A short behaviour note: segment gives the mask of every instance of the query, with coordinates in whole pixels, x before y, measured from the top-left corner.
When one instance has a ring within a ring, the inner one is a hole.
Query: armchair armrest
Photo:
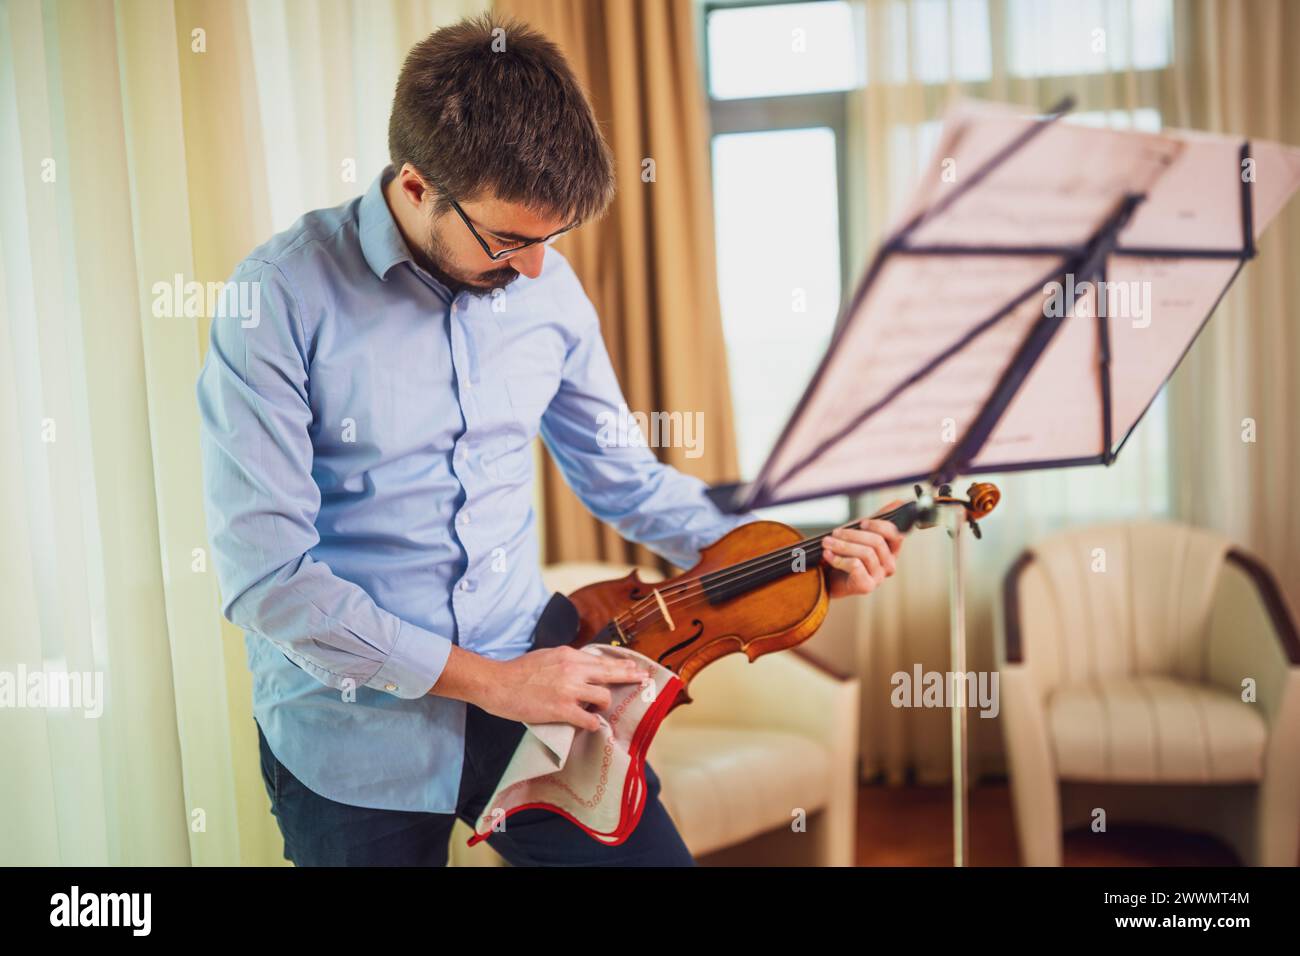
[[[1027,619],[1042,629],[1050,606],[1040,570],[1034,567],[1032,551],[1025,551],[1005,574],[1001,600],[994,602],[995,653],[1000,676],[1002,725],[1022,860],[1025,865],[1058,866],[1061,862],[1060,840],[1061,817],[1057,788],[1057,771],[1047,723],[1046,699],[1055,683],[1057,652],[1054,634],[1025,633],[1022,601],[1027,591],[1038,604],[1034,614]]]
[[[1236,695],[1241,695],[1243,678],[1256,680],[1257,698],[1272,726],[1283,707],[1288,687],[1293,687],[1300,672],[1300,642],[1295,621],[1272,575],[1258,560],[1236,548],[1227,553],[1219,578],[1206,635],[1207,679]]]
[[[1262,707],[1270,730],[1264,758],[1264,775],[1258,790],[1254,840],[1246,856],[1261,865],[1294,866],[1300,837],[1300,758],[1295,745],[1300,736],[1300,645],[1295,620],[1271,574],[1258,560],[1235,548],[1227,553],[1220,573],[1206,635],[1206,679],[1240,696],[1244,677],[1256,680],[1257,705]]]
[[[844,713],[852,713],[851,726],[857,727],[858,678],[836,672],[804,651],[793,649],[763,656],[752,663],[741,653],[722,658],[700,672],[692,681],[689,691],[693,702],[674,710],[668,722],[686,725],[728,725],[780,730],[826,740],[844,726]]]
[[[811,827],[816,849],[814,856],[822,865],[849,866],[853,864],[856,800],[859,772],[859,679],[838,673],[799,648],[764,655],[751,663],[743,653],[728,655],[705,668],[690,682],[691,704],[675,708],[661,729],[661,738],[696,727],[740,727],[756,731],[793,734],[809,738],[826,750],[828,767],[827,800],[816,824]],[[655,761],[654,744],[648,759]]]
[[[995,601],[995,652],[999,668],[1004,671],[1014,671],[1022,675],[1020,679],[1029,681],[1037,701],[1044,701],[1059,682],[1063,651],[1060,645],[1063,630],[1060,610],[1044,572],[1031,550],[1025,550],[1005,573],[1000,601]]]

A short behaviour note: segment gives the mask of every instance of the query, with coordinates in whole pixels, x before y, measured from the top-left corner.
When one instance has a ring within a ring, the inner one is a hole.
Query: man
[[[530,650],[530,634],[549,596],[541,580],[532,499],[532,439],[540,434],[575,491],[595,515],[679,565],[690,566],[704,547],[752,516],[724,517],[704,497],[704,484],[659,463],[646,447],[605,447],[597,438],[601,417],[623,403],[592,306],[567,263],[548,240],[600,214],[613,196],[612,160],[589,105],[557,48],[523,25],[480,18],[438,31],[412,49],[401,72],[390,115],[390,165],[361,197],[334,209],[313,211],[249,255],[232,279],[258,289],[256,321],[214,320],[209,354],[198,384],[208,521],[227,617],[245,630],[264,775],[289,859],[301,865],[362,864],[443,865],[454,818],[477,819],[527,723],[564,721],[587,730],[599,725],[587,706],[608,707],[611,685],[640,680],[640,669],[566,648]],[[489,842],[514,864],[691,864],[691,857],[658,798],[659,779],[646,767],[649,797],[637,830],[619,847],[604,846],[558,815],[532,809],[515,814]],[[899,538],[891,526],[874,521],[870,530],[850,529],[827,546],[835,595],[867,592],[892,572]]]

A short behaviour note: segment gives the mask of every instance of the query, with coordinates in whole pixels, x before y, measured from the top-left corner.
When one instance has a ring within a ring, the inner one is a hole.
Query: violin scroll
[[[886,513],[876,516],[893,522],[901,531],[907,532],[914,527],[927,528],[935,526],[938,522],[939,506],[954,505],[962,508],[966,519],[976,537],[980,537],[980,530],[977,522],[992,512],[1000,501],[1000,491],[994,484],[987,482],[975,482],[969,486],[966,498],[954,496],[950,484],[941,484],[933,495],[927,494],[920,485],[914,485],[916,499]]]
[[[994,484],[986,482],[972,483],[967,492],[968,497],[967,512],[969,517],[973,520],[979,520],[991,513],[1000,501],[1000,491]]]

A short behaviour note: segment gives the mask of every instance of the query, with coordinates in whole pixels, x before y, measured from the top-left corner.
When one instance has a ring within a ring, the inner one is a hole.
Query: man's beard
[[[487,294],[498,288],[503,288],[519,277],[519,273],[511,267],[507,266],[468,278],[450,274],[439,264],[449,259],[445,246],[431,230],[426,247],[413,250],[413,254],[419,265],[450,290],[454,296],[465,290],[476,295]]]

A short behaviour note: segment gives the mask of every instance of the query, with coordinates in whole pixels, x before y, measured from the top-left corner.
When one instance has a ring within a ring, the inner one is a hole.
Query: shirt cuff
[[[401,620],[396,642],[384,663],[366,684],[370,688],[386,692],[405,699],[414,699],[427,695],[440,677],[450,655],[452,644],[450,640]]]

